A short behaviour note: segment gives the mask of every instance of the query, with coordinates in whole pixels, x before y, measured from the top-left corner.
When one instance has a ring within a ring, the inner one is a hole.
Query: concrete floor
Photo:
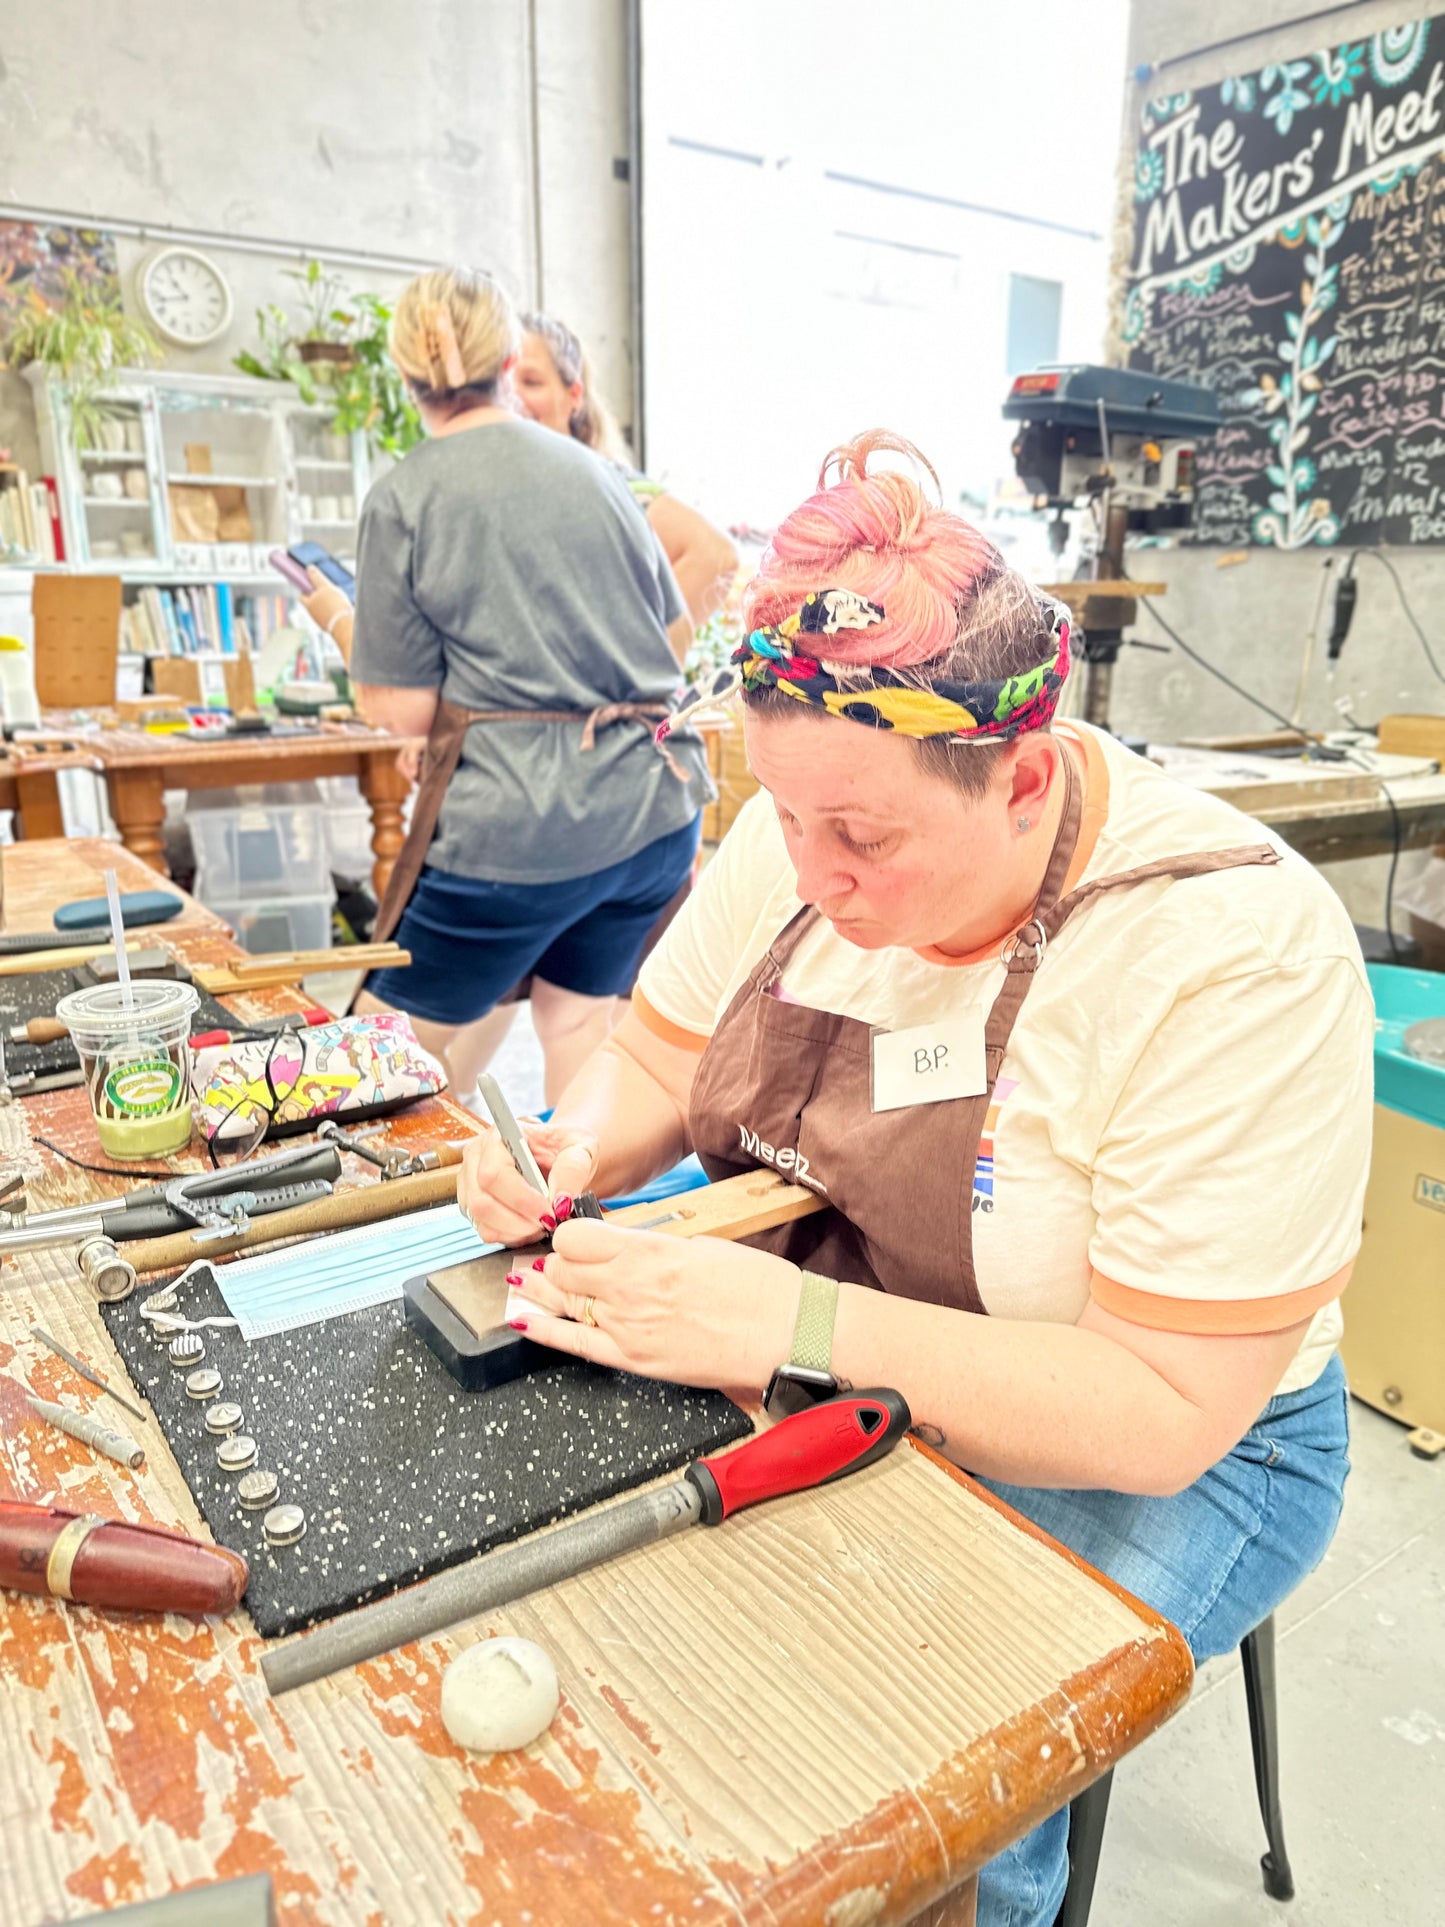
[[[1352,1470],[1341,1527],[1323,1564],[1276,1615],[1285,1829],[1298,1892],[1292,1904],[1267,1898],[1257,1869],[1265,1838],[1256,1806],[1243,1682],[1237,1656],[1204,1667],[1186,1709],[1117,1770],[1091,1920],[1101,1927],[1445,1927],[1445,1459],[1425,1463],[1409,1453],[1403,1427],[1354,1402]],[[519,1112],[541,1105],[541,1057],[524,1007],[492,1067]]]

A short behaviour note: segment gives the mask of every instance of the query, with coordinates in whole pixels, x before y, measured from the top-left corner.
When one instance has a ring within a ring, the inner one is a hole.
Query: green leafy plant
[[[71,271],[65,276],[62,302],[54,308],[31,289],[4,341],[5,364],[16,369],[32,363],[47,367],[64,381],[70,410],[72,435],[77,447],[95,446],[101,425],[117,413],[103,398],[103,392],[122,368],[152,366],[161,359],[162,347],[152,330],[123,312],[119,293],[109,294],[88,287]]]
[[[312,259],[300,270],[282,270],[286,277],[298,287],[303,319],[302,329],[297,337],[298,342],[351,343],[354,317],[342,303],[346,292],[340,277],[328,272],[319,261]]]
[[[331,392],[335,407],[333,426],[339,431],[365,433],[374,447],[397,459],[424,438],[420,415],[387,349],[392,310],[389,304],[376,294],[364,293],[354,296],[355,328],[352,339],[353,358],[349,366],[337,372]]]
[[[261,352],[241,351],[233,359],[233,365],[246,374],[257,378],[292,381],[303,390],[306,401],[313,402],[316,398],[309,371],[294,353],[294,332],[290,319],[278,305],[270,303],[256,310],[257,330]]]
[[[234,366],[251,376],[292,382],[308,405],[324,399],[333,406],[333,425],[339,433],[363,432],[375,448],[398,458],[423,438],[420,417],[390,356],[387,347],[392,308],[382,297],[369,292],[350,294],[314,260],[303,270],[286,271],[303,290],[304,313],[298,321],[274,303],[256,310],[260,352],[244,351],[234,358]],[[318,362],[303,358],[303,344],[317,341],[346,347],[346,359]]]

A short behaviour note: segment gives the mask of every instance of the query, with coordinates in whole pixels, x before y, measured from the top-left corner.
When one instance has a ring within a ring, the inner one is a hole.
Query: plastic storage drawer
[[[196,894],[208,907],[262,897],[317,897],[331,886],[324,803],[315,784],[280,784],[261,787],[191,793],[187,814],[196,858]]]
[[[244,902],[209,900],[206,906],[231,925],[241,946],[249,953],[287,952],[330,948],[332,943],[332,913],[334,897],[329,888],[323,893],[308,897],[256,897]]]

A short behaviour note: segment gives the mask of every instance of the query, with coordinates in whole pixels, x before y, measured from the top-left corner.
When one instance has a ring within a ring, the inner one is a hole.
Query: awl
[[[696,1524],[717,1525],[745,1506],[842,1477],[884,1457],[912,1424],[908,1405],[896,1390],[872,1390],[841,1395],[788,1418],[730,1452],[696,1461],[678,1481],[484,1556],[328,1624],[262,1656],[261,1669],[271,1694],[278,1695],[437,1632]]]

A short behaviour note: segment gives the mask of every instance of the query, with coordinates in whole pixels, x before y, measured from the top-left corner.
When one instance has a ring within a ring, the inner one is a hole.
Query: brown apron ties
[[[1099,894],[1161,878],[1182,878],[1281,860],[1268,844],[1168,858],[1084,884],[1061,897],[1082,820],[1082,783],[1071,754],[1065,756],[1065,808],[1033,916],[1002,948],[1007,974],[984,1026],[988,1088],[976,1096],[883,1112],[872,1111],[872,1027],[858,1020],[804,1006],[779,995],[784,970],[819,915],[805,907],[786,926],[730,1003],[701,1058],[693,1086],[690,1120],[694,1148],[712,1180],[764,1164],[823,1194],[833,1208],[748,1240],[827,1276],[965,1310],[983,1313],[973,1256],[974,1171],[1009,1038],[1047,946],[1077,909]]]
[[[594,747],[596,730],[627,719],[655,724],[672,713],[667,702],[618,701],[591,709],[473,710],[440,699],[424,750],[411,823],[379,905],[373,931],[373,942],[388,940],[399,924],[426,861],[448,785],[456,769],[468,730],[477,723],[540,722],[581,723],[580,750],[585,753]]]

